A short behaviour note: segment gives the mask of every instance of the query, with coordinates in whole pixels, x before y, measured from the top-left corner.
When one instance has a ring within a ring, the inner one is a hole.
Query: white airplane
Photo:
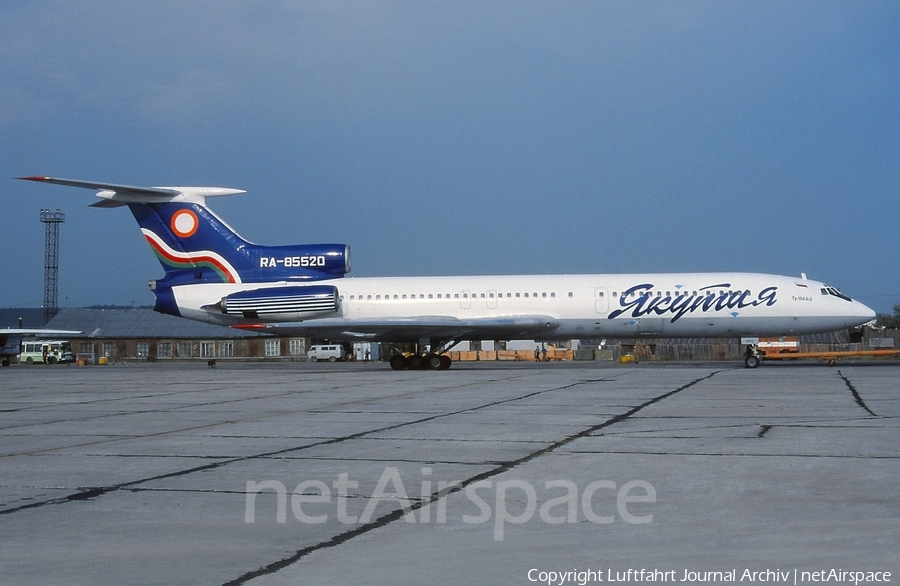
[[[53,337],[62,337],[75,335],[83,333],[81,331],[65,330],[37,329],[19,329],[5,328],[0,330],[0,365],[5,366],[9,366],[13,357],[18,356],[21,352],[21,346],[23,337],[32,337],[36,336]]]
[[[350,247],[339,243],[264,247],[244,240],[206,206],[206,197],[236,194],[243,190],[209,187],[142,187],[37,176],[19,179],[99,190],[95,207],[128,206],[164,268],[166,276],[149,284],[156,297],[156,311],[214,324],[337,341],[415,342],[421,352],[408,357],[397,355],[390,359],[391,368],[449,368],[452,362],[446,352],[460,341],[530,339],[547,341],[592,338],[784,336],[827,332],[856,327],[876,317],[874,311],[826,284],[805,278],[749,273],[692,273],[344,278],[349,269]],[[759,358],[749,357],[746,365],[756,367]]]

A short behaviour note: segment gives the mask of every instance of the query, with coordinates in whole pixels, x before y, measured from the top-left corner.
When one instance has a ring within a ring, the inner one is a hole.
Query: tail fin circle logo
[[[191,209],[182,209],[173,214],[170,222],[170,226],[174,234],[182,238],[187,238],[191,236],[197,231],[199,224],[196,214]]]

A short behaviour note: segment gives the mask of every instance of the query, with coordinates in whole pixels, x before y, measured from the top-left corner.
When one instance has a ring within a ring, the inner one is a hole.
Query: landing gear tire
[[[760,358],[757,356],[749,356],[745,358],[745,368],[757,368],[760,364]]]
[[[412,355],[405,357],[399,354],[392,357],[389,362],[390,365],[393,370],[446,370],[450,368],[452,364],[452,360],[448,355],[428,354],[424,356],[416,355]]]

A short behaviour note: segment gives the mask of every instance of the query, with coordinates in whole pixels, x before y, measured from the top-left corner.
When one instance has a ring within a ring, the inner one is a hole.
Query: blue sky
[[[418,2],[24,1],[0,3],[0,227],[5,255],[0,267],[0,306],[40,306],[43,296],[43,227],[38,218],[40,208],[62,209],[59,305],[153,304],[145,282],[163,273],[126,209],[90,209],[91,191],[14,181],[13,177],[35,174],[140,185],[203,185],[244,188],[248,194],[211,201],[213,208],[247,238],[260,243],[345,242],[353,247],[353,275],[751,271],[807,276],[826,281],[884,313],[900,302],[900,274],[896,266],[900,138],[900,7],[897,2],[527,2]]]

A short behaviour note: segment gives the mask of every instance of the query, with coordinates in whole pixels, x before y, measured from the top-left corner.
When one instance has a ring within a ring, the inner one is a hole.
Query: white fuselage
[[[361,333],[374,324],[402,320],[427,322],[433,318],[462,320],[476,324],[465,339],[480,339],[479,324],[507,318],[547,319],[547,327],[539,337],[545,339],[638,337],[723,337],[792,335],[833,331],[857,326],[872,319],[875,312],[820,282],[801,278],[749,273],[629,274],[347,278],[319,282],[337,286],[341,299],[335,314],[325,319],[304,319],[281,314],[250,319],[224,315],[210,308],[223,297],[241,290],[282,286],[286,283],[189,285],[174,288],[175,298],[184,317],[226,325],[289,321],[304,333],[315,335],[317,325],[322,323],[324,333],[334,335],[335,328]],[[372,335],[371,339],[386,339],[386,335]]]

